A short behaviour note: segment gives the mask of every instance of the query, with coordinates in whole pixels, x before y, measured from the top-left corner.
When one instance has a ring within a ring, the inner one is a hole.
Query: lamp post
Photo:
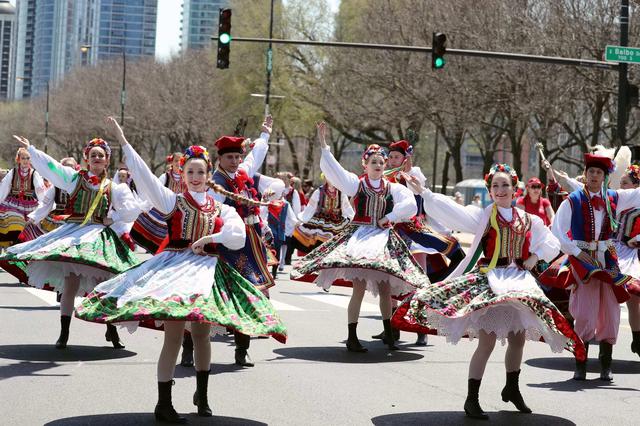
[[[126,51],[125,46],[122,46],[122,61],[123,65],[122,74],[122,81],[120,97],[120,126],[124,128],[125,111],[126,95]],[[95,47],[91,45],[85,44],[80,47],[81,52],[83,53],[82,64],[85,65],[88,63],[86,56],[90,49]],[[122,161],[122,152],[123,151],[119,150],[119,161]]]
[[[47,80],[46,85],[46,95],[45,118],[44,142],[43,151],[47,154],[48,146],[49,126],[49,122],[50,88],[49,80]],[[16,80],[22,81],[31,80],[31,77],[16,77]]]

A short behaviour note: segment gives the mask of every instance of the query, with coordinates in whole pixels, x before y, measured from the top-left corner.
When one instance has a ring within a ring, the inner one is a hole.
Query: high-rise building
[[[16,84],[15,99],[34,96],[42,93],[48,82],[53,83],[60,81],[69,70],[78,65],[94,65],[103,60],[121,57],[124,49],[128,59],[155,56],[155,37],[157,14],[157,0],[17,0],[17,16],[18,28],[15,68],[15,75],[21,77]]]
[[[182,8],[181,31],[181,39],[180,46],[181,50],[203,48],[211,46],[211,36],[217,34],[217,30],[219,14],[219,9],[228,6],[229,0],[184,0]]]
[[[8,0],[0,0],[0,100],[11,98],[11,93],[13,86],[12,81],[15,77],[13,75],[13,48],[15,36],[15,7],[10,4]]]

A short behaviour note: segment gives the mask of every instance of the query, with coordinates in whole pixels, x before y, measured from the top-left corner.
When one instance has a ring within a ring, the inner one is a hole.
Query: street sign
[[[640,48],[631,47],[617,46],[607,45],[605,52],[605,61],[609,62],[636,63],[640,63]]]

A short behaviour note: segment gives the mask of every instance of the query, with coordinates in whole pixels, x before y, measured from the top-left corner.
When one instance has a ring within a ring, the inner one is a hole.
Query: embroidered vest
[[[361,179],[359,185],[358,190],[353,199],[355,214],[352,224],[377,226],[377,222],[393,210],[393,200],[390,189],[390,184],[385,179],[381,179],[382,188],[378,193],[367,185],[365,179]]]
[[[61,190],[61,189],[56,187],[55,190],[54,200],[56,207],[53,211],[53,214],[59,215],[64,213],[69,199],[69,194],[65,191]]]
[[[498,215],[498,223],[500,235],[499,257],[498,266],[507,266],[514,262],[519,263],[529,257],[529,252],[531,236],[531,219],[528,213],[521,214],[514,209],[512,221],[508,222]],[[484,258],[479,261],[479,263],[485,265],[489,263],[493,256],[495,247],[497,233],[489,223],[484,232],[481,243],[483,248]]]
[[[286,240],[285,230],[288,211],[288,203],[284,201],[271,202],[268,208],[268,224],[275,239],[281,242]]]
[[[165,172],[166,178],[165,187],[169,188],[173,192],[179,194],[188,191],[185,183],[181,176],[180,180],[178,181],[175,180],[172,172]]]
[[[69,196],[64,213],[68,215],[67,222],[76,223],[82,223],[99,191],[99,187],[94,189],[88,181],[88,170],[80,170],[76,176],[76,186]],[[107,216],[111,203],[111,180],[106,177],[105,187],[104,191],[88,223],[94,223],[103,224],[103,219]]]
[[[204,205],[200,206],[193,198],[189,192],[177,195],[175,208],[166,216],[166,220],[168,227],[168,235],[169,241],[167,247],[168,250],[181,250],[187,248],[193,242],[197,241],[199,238],[219,232],[223,224],[220,207],[211,196],[207,195]],[[208,253],[215,253],[215,244],[207,244],[204,249]]]
[[[329,194],[326,190],[326,186],[322,185],[319,189],[319,194],[318,207],[315,216],[334,220],[342,218],[342,198],[340,190],[335,189],[335,195]]]
[[[15,167],[13,170],[13,175],[10,192],[10,195],[17,198],[31,200],[35,199],[35,191],[34,187],[33,178],[34,170],[30,168],[27,176],[23,178],[20,175],[19,167]]]
[[[571,229],[572,239],[589,242],[598,240],[602,241],[610,239],[614,237],[606,211],[603,219],[600,234],[595,236],[595,227],[594,210],[590,202],[590,197],[585,188],[572,192],[568,197],[572,206]],[[608,190],[607,193],[611,206],[612,214],[615,219],[616,216],[616,207],[618,200],[618,195],[616,191]]]
[[[230,192],[241,195],[247,198],[258,200],[260,195],[258,189],[261,174],[255,174],[252,179],[253,183],[246,181],[239,182],[244,176],[240,176],[240,171],[236,174],[236,178],[232,179],[228,174],[218,169],[214,172],[213,177],[214,182],[220,185],[225,189]],[[259,215],[259,207],[252,207],[239,203],[227,196],[223,204],[225,204],[235,208],[241,218],[244,219],[251,215]]]

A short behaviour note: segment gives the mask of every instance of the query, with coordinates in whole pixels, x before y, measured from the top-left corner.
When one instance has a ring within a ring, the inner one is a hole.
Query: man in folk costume
[[[278,263],[272,266],[272,275],[275,279],[279,270],[283,272],[288,248],[287,243],[287,239],[291,237],[298,222],[298,219],[293,210],[289,202],[284,198],[285,189],[278,180],[264,192],[262,196],[263,201],[268,202],[269,206],[260,206],[262,221],[267,223],[273,236],[273,248],[275,249]]]
[[[254,141],[252,151],[243,158],[246,143],[245,138],[239,137],[224,136],[215,141],[218,157],[218,165],[213,175],[213,181],[231,193],[240,195],[254,200],[259,201],[259,195],[278,180],[258,173],[266,156],[268,148],[268,141],[272,128],[272,116],[267,116],[262,126],[260,138]],[[267,294],[267,289],[276,284],[268,269],[266,248],[262,240],[260,217],[260,210],[258,205],[249,205],[218,193],[217,200],[235,208],[245,224],[247,236],[245,246],[240,250],[234,251],[221,248],[221,256],[246,278],[261,289]],[[250,337],[235,331],[234,338],[236,344],[235,361],[237,365],[249,367],[254,365],[248,358],[247,350],[250,344]]]
[[[619,329],[620,317],[620,304],[628,300],[630,296],[629,292],[638,293],[638,282],[631,277],[620,272],[617,255],[614,246],[614,238],[618,225],[615,220],[617,211],[623,211],[640,204],[640,189],[617,190],[607,190],[609,177],[614,168],[614,162],[609,157],[593,154],[585,154],[585,187],[571,193],[565,201],[560,205],[552,225],[552,231],[561,243],[561,248],[569,257],[560,271],[559,279],[564,275],[567,282],[573,285],[570,297],[569,310],[575,321],[574,327],[577,334],[586,344],[591,340],[599,341],[599,358],[601,366],[600,380],[613,381],[611,372],[612,348],[616,341]],[[586,361],[576,361],[575,380],[586,380]]]

